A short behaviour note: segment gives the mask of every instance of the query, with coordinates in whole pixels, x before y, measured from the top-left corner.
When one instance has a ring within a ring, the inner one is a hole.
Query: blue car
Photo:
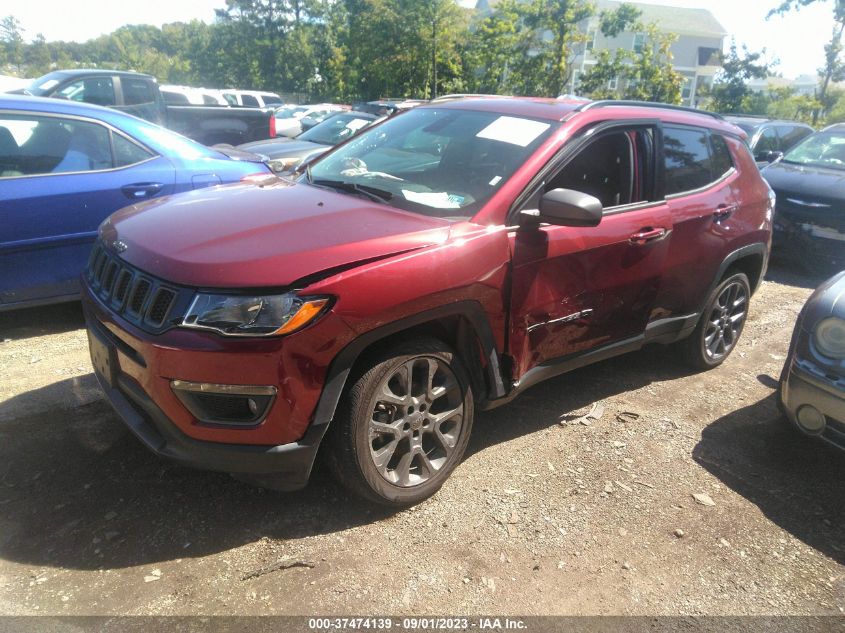
[[[111,109],[86,104],[26,96],[0,95],[0,311],[35,305],[78,299],[78,278],[85,266],[100,223],[115,211],[131,203],[213,185],[247,180],[268,175],[270,170],[262,163],[239,161],[151,123]]]

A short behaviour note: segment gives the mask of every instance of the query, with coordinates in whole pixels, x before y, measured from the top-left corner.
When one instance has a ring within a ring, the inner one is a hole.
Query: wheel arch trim
[[[733,265],[739,261],[751,257],[760,257],[762,261],[760,273],[756,283],[750,288],[753,295],[762,282],[765,275],[768,263],[769,251],[767,247],[764,243],[757,242],[742,247],[730,253],[722,262],[715,276],[703,297],[702,302],[699,306],[697,313],[703,314],[706,302],[714,290],[723,279],[725,274],[729,269]]]
[[[334,416],[341,396],[353,367],[365,350],[389,337],[418,326],[436,322],[444,318],[457,317],[468,321],[487,361],[485,380],[489,398],[498,398],[504,396],[506,391],[501,372],[500,361],[491,325],[484,309],[478,301],[466,300],[456,302],[409,316],[376,328],[358,336],[338,353],[329,368],[320,398],[306,436],[316,433],[323,434]]]

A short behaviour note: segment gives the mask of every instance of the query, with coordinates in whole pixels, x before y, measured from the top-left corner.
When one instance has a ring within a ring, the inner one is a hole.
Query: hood
[[[845,171],[798,165],[779,161],[769,165],[762,170],[762,174],[775,191],[790,194],[802,194],[810,198],[845,202]]]
[[[784,214],[795,221],[834,227],[841,231],[845,229],[845,171],[791,164],[780,161],[764,168],[761,172],[777,195],[777,214]]]
[[[820,285],[807,301],[802,311],[801,323],[804,330],[810,332],[823,319],[829,316],[836,316],[845,320],[845,271],[842,271]]]
[[[283,141],[280,139],[261,141],[238,146],[238,149],[262,155],[272,159],[305,156],[317,151],[325,151],[329,147],[315,142],[290,139]]]
[[[216,150],[230,159],[245,162],[253,162],[262,163],[266,161],[267,157],[256,152],[243,150],[243,149],[234,147],[230,145],[220,144],[212,146],[212,149]]]
[[[243,288],[250,287],[285,287],[300,279],[330,269],[400,253],[447,241],[451,224],[446,220],[410,213],[372,202],[362,197],[344,194],[282,179],[274,179],[271,183],[262,185],[242,184],[209,188],[130,206],[112,215],[101,227],[101,236],[106,243],[121,242],[127,247],[120,256],[129,263],[155,276],[173,283],[198,287]]]
[[[237,150],[262,154],[267,150],[292,142],[294,140],[287,137],[278,137],[274,138],[266,139],[246,143],[236,146]]]

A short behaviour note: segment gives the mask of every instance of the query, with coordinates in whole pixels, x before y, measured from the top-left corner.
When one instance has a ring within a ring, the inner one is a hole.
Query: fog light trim
[[[230,428],[250,428],[261,424],[269,411],[277,393],[277,388],[273,386],[247,385],[233,385],[171,380],[171,388],[179,400],[200,423],[213,426],[222,426]]]
[[[827,424],[826,417],[817,409],[811,405],[803,405],[796,411],[796,419],[800,428],[806,433],[812,435],[819,435],[823,433]]]

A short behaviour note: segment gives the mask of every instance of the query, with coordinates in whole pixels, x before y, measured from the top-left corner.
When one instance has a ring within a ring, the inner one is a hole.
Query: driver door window
[[[575,190],[592,196],[600,200],[605,209],[628,205],[650,200],[653,188],[650,184],[653,173],[652,165],[653,131],[649,128],[635,130],[620,130],[603,134],[583,149],[547,182],[543,192],[561,188]]]

